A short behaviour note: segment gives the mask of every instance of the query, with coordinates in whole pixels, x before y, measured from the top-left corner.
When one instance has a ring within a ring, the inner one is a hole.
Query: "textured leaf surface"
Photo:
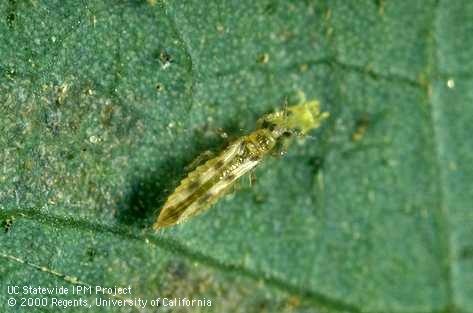
[[[0,2],[0,217],[3,227],[0,236],[0,282],[5,285],[133,285],[135,297],[205,297],[213,300],[212,308],[178,308],[186,312],[473,312],[473,188],[473,142],[470,138],[473,130],[473,4],[469,1],[196,1],[8,1]],[[251,188],[243,181],[239,191],[223,199],[208,212],[179,226],[155,234],[149,228],[164,200],[185,174],[184,166],[205,149],[219,149],[224,143],[220,128],[233,137],[252,130],[257,117],[283,105],[285,97],[300,89],[310,98],[319,99],[332,118],[304,144],[295,143],[283,159],[270,159],[256,171],[257,181]],[[4,289],[0,295],[0,311],[22,311],[7,306]],[[138,312],[154,312],[154,308],[132,309]]]

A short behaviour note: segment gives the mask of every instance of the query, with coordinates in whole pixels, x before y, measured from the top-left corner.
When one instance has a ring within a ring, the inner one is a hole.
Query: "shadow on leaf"
[[[129,189],[118,203],[116,216],[119,223],[140,228],[150,227],[159,214],[160,210],[166,199],[173,191],[187,174],[186,167],[198,156],[204,151],[209,150],[217,153],[233,140],[233,134],[237,134],[240,130],[234,124],[229,127],[225,127],[229,134],[231,139],[224,140],[221,136],[217,136],[215,131],[210,131],[206,128],[196,130],[196,140],[191,151],[185,150],[180,151],[177,158],[171,158],[163,161],[156,165],[154,171],[137,171],[130,180],[130,185]]]

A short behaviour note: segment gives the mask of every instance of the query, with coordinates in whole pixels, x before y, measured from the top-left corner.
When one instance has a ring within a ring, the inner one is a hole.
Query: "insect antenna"
[[[288,111],[288,99],[286,95],[284,103],[283,116],[285,122],[287,121]]]
[[[292,134],[292,132],[293,131],[289,130],[288,123],[288,99],[287,95],[284,99],[283,115],[282,120],[282,126],[285,130],[285,132],[288,132]]]

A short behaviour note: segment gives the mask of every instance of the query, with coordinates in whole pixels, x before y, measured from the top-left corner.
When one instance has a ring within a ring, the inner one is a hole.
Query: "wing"
[[[227,176],[223,177],[217,181],[209,188],[191,203],[187,207],[182,213],[177,222],[180,223],[193,216],[206,210],[226,193],[240,177],[244,175],[259,164],[260,160],[248,160],[244,162]]]
[[[153,227],[156,229],[166,226],[174,225],[182,220],[180,218],[183,213],[193,202],[198,201],[215,182],[219,180],[222,169],[228,166],[242,150],[242,140],[238,140],[231,144],[219,155],[215,158],[211,159],[188,174],[186,178],[182,180],[180,184],[172,194],[167,199],[161,211],[157,221]]]

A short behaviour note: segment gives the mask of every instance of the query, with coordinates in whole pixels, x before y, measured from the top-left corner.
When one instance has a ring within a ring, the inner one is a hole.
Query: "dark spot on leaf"
[[[267,309],[269,306],[267,302],[267,300],[263,299],[264,300],[260,300],[260,302],[256,304],[257,309],[258,307],[258,312],[263,312],[267,311]]]
[[[166,51],[164,50],[162,50],[159,55],[159,59],[161,63],[163,66],[167,66],[173,62],[172,56]]]
[[[8,218],[2,221],[2,226],[4,229],[4,231],[5,233],[9,232],[13,224],[14,220],[14,218]]]
[[[7,23],[11,29],[13,27],[13,23],[15,19],[16,15],[13,13],[11,13],[7,15]]]
[[[269,62],[269,54],[267,53],[264,53],[260,54],[257,58],[257,62],[261,64],[265,64]]]
[[[113,114],[114,109],[112,104],[109,104],[105,105],[101,112],[101,122],[103,126],[107,127],[111,125]]]
[[[14,80],[17,75],[17,73],[16,69],[12,66],[7,66],[3,69],[3,75],[4,73],[5,77],[11,80]]]
[[[158,83],[155,87],[158,92],[160,92],[164,90],[164,88],[162,84]]]
[[[171,263],[170,261],[167,267],[168,272],[170,273],[173,279],[185,279],[188,274],[188,270],[186,266],[183,262],[177,261],[172,261]]]
[[[468,246],[461,249],[460,254],[459,253],[461,259],[473,259],[473,246]]]
[[[15,0],[8,0],[9,5],[8,6],[6,20],[8,26],[11,30],[14,26],[14,24],[16,17],[17,5],[17,1]]]
[[[93,261],[93,260],[95,257],[97,253],[97,250],[95,248],[91,247],[90,247],[86,249],[86,254],[89,260],[89,261]]]
[[[45,112],[44,113],[44,121],[47,128],[54,136],[58,136],[59,135],[60,127],[60,121],[59,114],[54,110],[49,110]]]
[[[374,2],[378,9],[378,13],[381,15],[385,14],[384,13],[385,4],[385,0],[374,0]]]
[[[299,297],[295,295],[293,295],[287,299],[287,307],[293,309],[297,308],[300,304],[300,302],[301,302]]]
[[[268,197],[269,198],[271,197],[266,194],[262,193],[254,193],[253,195],[253,199],[255,203],[264,203],[268,201]]]
[[[70,151],[66,148],[60,152],[60,156],[65,159],[68,160],[72,160],[75,156],[75,154],[71,151]]]
[[[315,174],[319,172],[322,167],[323,167],[324,161],[323,157],[319,156],[315,156],[315,157],[309,159],[308,164],[312,169],[312,173]]]
[[[361,140],[364,136],[370,124],[370,117],[368,113],[362,113],[357,119],[355,123],[355,128],[351,136],[352,141],[356,142],[357,141]]]
[[[375,5],[379,8],[379,7],[383,5],[384,0],[374,0]]]
[[[275,13],[277,9],[277,3],[271,2],[265,6],[264,10],[264,14],[271,15]]]

